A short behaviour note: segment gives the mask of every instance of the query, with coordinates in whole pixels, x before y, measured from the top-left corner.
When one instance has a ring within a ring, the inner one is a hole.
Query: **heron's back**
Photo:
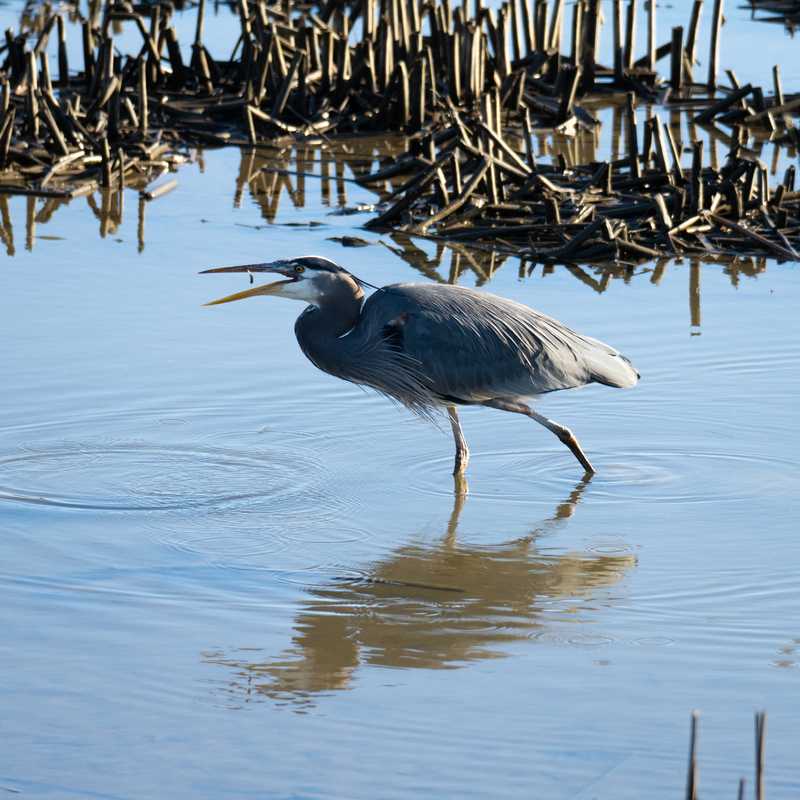
[[[610,346],[579,334],[557,321],[522,304],[497,296],[461,287],[437,284],[400,284],[385,287],[371,296],[365,304],[362,319],[371,329],[380,328],[418,364],[431,389],[443,399],[471,403],[501,397],[526,397],[594,382],[621,388],[635,386],[639,376],[629,361]]]

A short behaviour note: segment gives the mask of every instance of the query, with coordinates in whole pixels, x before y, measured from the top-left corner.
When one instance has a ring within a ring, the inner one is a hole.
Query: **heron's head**
[[[205,270],[200,274],[217,273],[250,273],[252,283],[254,273],[267,273],[281,276],[280,280],[251,288],[210,302],[205,305],[216,305],[261,295],[270,295],[284,297],[303,301],[312,305],[320,305],[326,298],[331,299],[343,292],[361,297],[363,293],[359,281],[347,271],[326,258],[315,256],[305,256],[264,263],[214,268]]]

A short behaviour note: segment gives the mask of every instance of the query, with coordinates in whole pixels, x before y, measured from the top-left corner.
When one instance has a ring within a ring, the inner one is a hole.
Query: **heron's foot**
[[[584,468],[586,475],[593,475],[596,471],[586,455],[583,451],[578,441],[569,429],[565,428],[557,434],[560,441],[566,445]]]

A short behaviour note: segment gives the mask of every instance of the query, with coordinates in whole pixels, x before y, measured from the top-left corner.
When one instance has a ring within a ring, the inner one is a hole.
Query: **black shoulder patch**
[[[408,320],[408,314],[403,312],[394,319],[384,325],[381,331],[381,337],[390,349],[397,352],[403,351],[404,347],[404,330]]]

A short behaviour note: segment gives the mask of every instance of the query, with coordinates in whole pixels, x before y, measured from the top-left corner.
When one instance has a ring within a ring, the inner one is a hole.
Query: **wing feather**
[[[594,381],[614,386],[633,386],[639,376],[628,360],[604,343],[582,336],[559,322],[526,306],[504,298],[461,287],[427,284],[400,284],[386,287],[371,296],[364,307],[363,322],[377,332],[389,324],[391,348],[397,356],[398,333],[402,330],[402,352],[409,360],[401,367],[413,373],[414,384],[423,384],[439,401],[455,399],[469,403],[502,396],[529,396],[582,385]]]

